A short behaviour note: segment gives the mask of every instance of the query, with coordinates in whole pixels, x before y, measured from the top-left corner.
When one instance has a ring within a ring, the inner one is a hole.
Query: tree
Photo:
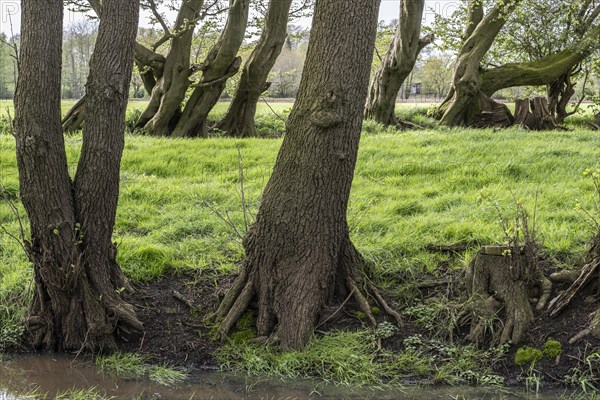
[[[458,123],[473,124],[475,118],[477,124],[506,124],[510,122],[510,111],[488,99],[498,90],[518,86],[548,86],[549,109],[559,122],[569,115],[566,108],[575,91],[573,77],[579,70],[579,66],[597,47],[597,37],[600,32],[600,28],[595,22],[600,14],[600,6],[591,1],[575,2],[541,0],[533,2],[520,2],[519,8],[508,8],[498,3],[505,10],[501,16],[504,22],[488,49],[478,48],[483,51],[482,59],[477,65],[481,91],[477,93],[478,103],[472,103],[468,114]],[[482,2],[478,0],[469,1],[469,10],[458,10],[469,18],[465,35],[475,35],[485,15]],[[449,37],[456,36],[457,28],[453,20],[461,20],[455,15],[451,21],[438,20],[435,28],[445,40]],[[438,109],[439,116],[447,111],[455,94],[454,87],[445,102]],[[486,110],[484,119],[480,111]],[[444,123],[449,123],[447,118]]]
[[[326,305],[335,299],[353,295],[371,322],[375,322],[362,288],[363,279],[361,269],[362,259],[350,240],[346,213],[357,155],[376,33],[379,0],[318,0],[316,7],[306,63],[298,97],[289,118],[286,134],[271,177],[266,187],[256,221],[244,241],[246,256],[239,276],[221,304],[215,316],[222,319],[218,332],[223,338],[247,308],[253,297],[258,300],[257,332],[259,336],[274,335],[284,348],[301,348],[307,343]]]
[[[153,47],[154,51],[161,43],[170,38],[170,46],[161,75],[156,80],[152,88],[150,101],[147,107],[141,115],[136,125],[145,129],[149,134],[167,136],[179,117],[181,110],[181,104],[191,83],[190,78],[195,69],[190,66],[190,58],[192,41],[197,20],[199,19],[201,10],[204,4],[204,0],[182,0],[177,17],[173,34],[158,12],[153,2],[150,3],[152,9],[160,20],[164,30],[164,36]]]
[[[369,99],[368,97],[365,113],[366,118],[371,119],[386,125],[402,125],[395,115],[396,98],[403,83],[413,70],[419,54],[424,47],[433,41],[433,35],[420,38],[422,18],[425,4],[425,0],[402,0],[400,7],[400,17],[396,33],[380,68],[376,73],[370,88]]]
[[[238,56],[238,52],[243,42],[249,15],[250,0],[230,0],[230,6],[226,25],[218,41],[213,47],[199,69],[202,73],[202,78],[190,86],[194,89],[187,102],[171,135],[178,137],[205,136],[207,132],[207,121],[208,115],[218,101],[226,85],[227,80],[238,72],[241,66],[241,57]]]
[[[15,118],[16,144],[21,198],[29,218],[32,239],[25,246],[34,268],[35,292],[30,315],[26,323],[37,349],[71,351],[86,348],[92,350],[115,348],[118,336],[143,329],[132,307],[120,296],[129,286],[116,261],[116,248],[111,241],[116,212],[119,187],[119,166],[124,143],[124,120],[132,69],[135,36],[138,22],[139,0],[104,0],[97,42],[91,61],[87,89],[87,123],[84,130],[82,150],[74,182],[69,175],[60,116],[63,0],[34,1],[22,0],[22,39],[19,80],[15,100]]]
[[[256,136],[256,128],[254,122],[257,104],[262,93],[268,90],[271,84],[267,82],[268,76],[283,48],[287,34],[287,26],[290,10],[293,0],[271,0],[268,9],[262,34],[257,45],[243,68],[240,80],[232,102],[224,118],[217,124],[216,128],[227,132],[231,135],[244,137]]]
[[[446,90],[447,90],[452,79],[452,61],[448,58],[447,54],[439,54],[441,55],[431,56],[423,63],[423,67],[420,75],[424,85],[432,88],[436,95],[442,97]]]
[[[496,115],[495,110],[499,107],[506,113],[511,114],[504,107],[490,100],[481,90],[480,67],[482,60],[489,50],[506,21],[507,16],[509,16],[521,0],[499,0],[491,10],[478,22],[483,12],[473,11],[468,14],[475,19],[468,22],[467,34],[471,33],[465,41],[459,51],[455,67],[452,88],[447,100],[440,107],[443,114],[440,122],[445,125],[476,125],[475,117],[484,110]],[[471,0],[471,7],[477,7],[483,10],[483,3],[479,0]],[[504,124],[502,112],[500,112],[501,120],[493,123]],[[512,124],[511,120],[505,124]]]

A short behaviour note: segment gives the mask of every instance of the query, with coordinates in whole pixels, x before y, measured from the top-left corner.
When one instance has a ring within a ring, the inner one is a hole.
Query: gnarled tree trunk
[[[255,117],[257,105],[261,95],[271,86],[267,81],[268,76],[282,50],[287,34],[287,26],[290,8],[293,0],[270,0],[264,27],[260,40],[243,68],[239,84],[230,106],[224,118],[214,128],[226,132],[231,136],[244,137],[256,136]]]
[[[467,38],[459,52],[455,69],[451,93],[452,97],[440,106],[443,115],[440,122],[445,125],[451,126],[462,125],[471,125],[475,117],[480,111],[480,105],[490,102],[484,97],[488,97],[482,91],[482,80],[480,74],[480,65],[483,58],[490,48],[498,34],[504,25],[508,16],[521,0],[514,0],[509,2],[499,1],[496,5],[474,28],[471,35]]]
[[[104,0],[98,37],[91,63],[86,100],[89,104],[81,157],[74,185],[69,176],[60,117],[60,93],[63,4],[61,0],[36,1],[22,0],[21,66],[15,102],[15,121],[21,198],[29,217],[32,238],[26,247],[34,267],[35,293],[30,315],[26,322],[36,348],[69,351],[85,348],[96,351],[115,348],[118,335],[143,329],[132,307],[123,300],[120,293],[129,286],[116,262],[116,249],[111,241],[119,186],[119,166],[124,140],[124,117],[132,69],[134,45],[139,13],[139,0]]]
[[[420,39],[422,17],[426,0],[402,0],[400,6],[400,18],[395,36],[384,59],[371,84],[365,112],[365,117],[386,125],[402,125],[395,115],[396,98],[401,87],[413,69],[419,54],[424,47],[433,41],[432,35]]]
[[[222,319],[218,333],[225,336],[255,297],[258,301],[257,331],[260,336],[272,335],[279,340],[284,348],[301,348],[307,343],[325,306],[336,295],[354,295],[374,323],[367,301],[356,283],[360,276],[361,258],[350,240],[346,214],[351,185],[356,161],[375,39],[379,0],[318,0],[316,7],[308,53],[298,98],[291,113],[286,134],[272,175],[266,188],[256,221],[245,240],[246,257],[239,277],[224,299],[216,315]]]
[[[551,292],[552,284],[542,273],[526,250],[512,246],[486,246],[479,251],[473,259],[466,274],[466,285],[468,294],[475,300],[467,305],[470,321],[470,331],[468,339],[479,345],[487,342],[494,346],[506,343],[510,341],[515,344],[519,343],[534,319],[534,311],[531,307],[530,300],[532,289],[536,288],[537,295],[536,308],[539,312],[545,307]]]
[[[241,57],[236,56],[244,40],[249,13],[250,0],[230,0],[230,7],[226,25],[221,36],[209,53],[201,68],[203,74],[201,80],[193,85],[195,89],[186,104],[179,120],[173,131],[173,136],[181,137],[206,136],[207,130],[206,126],[208,115],[218,101],[226,85],[227,80],[238,72],[241,66]]]
[[[162,75],[156,82],[153,88],[149,104],[140,117],[136,125],[153,135],[168,136],[178,120],[181,110],[181,106],[190,83],[190,77],[194,71],[191,67],[190,62],[192,41],[194,32],[195,22],[200,13],[204,0],[184,0],[180,7],[175,24],[176,29],[181,32],[171,39],[170,49],[165,61]],[[148,76],[145,81],[149,80]]]

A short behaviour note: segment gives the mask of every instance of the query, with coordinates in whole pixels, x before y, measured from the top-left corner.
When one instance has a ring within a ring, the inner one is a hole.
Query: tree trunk
[[[413,69],[419,54],[424,47],[433,41],[433,36],[427,36],[420,39],[421,26],[425,0],[402,0],[400,7],[400,18],[395,36],[384,59],[371,84],[365,112],[365,117],[386,125],[399,125],[395,112],[396,100],[399,90]]]
[[[211,50],[203,64],[201,70],[203,74],[201,80],[193,85],[195,88],[190,98],[187,102],[180,118],[173,132],[173,136],[180,137],[206,136],[207,130],[206,124],[208,115],[218,101],[226,85],[227,80],[238,72],[241,66],[241,57],[236,56],[244,40],[249,13],[250,0],[230,0],[230,6],[227,23],[218,41]]]
[[[544,276],[535,264],[535,260],[531,260],[526,251],[509,246],[486,246],[477,253],[470,265],[466,277],[466,284],[468,295],[474,298],[474,302],[467,304],[471,324],[468,339],[479,345],[488,342],[493,346],[504,344],[511,340],[513,344],[518,344],[521,340],[534,319],[534,312],[530,304],[531,293],[535,292],[537,296],[536,308],[539,312],[544,308],[551,293],[552,285]]]
[[[119,165],[123,144],[124,116],[132,68],[133,48],[138,22],[139,0],[105,0],[94,56],[91,61],[87,100],[91,106],[85,130],[82,154],[74,186],[69,176],[61,125],[60,92],[63,2],[56,0],[42,2],[22,0],[21,67],[15,102],[15,121],[21,197],[30,221],[31,241],[25,244],[34,267],[35,293],[30,315],[26,322],[35,347],[47,350],[75,351],[84,348],[95,351],[115,348],[117,335],[142,329],[132,307],[122,300],[119,293],[128,286],[116,262],[116,250],[111,240],[118,193]]]
[[[375,40],[379,0],[318,0],[314,15],[312,33],[298,98],[291,113],[286,134],[271,177],[263,195],[263,199],[256,221],[245,240],[246,257],[240,275],[221,304],[216,316],[223,318],[218,333],[225,336],[255,296],[258,300],[257,332],[261,336],[273,335],[286,348],[301,348],[306,345],[325,306],[336,295],[353,295],[374,323],[367,301],[355,282],[359,279],[360,256],[350,241],[346,213],[356,160]]]
[[[264,27],[260,40],[243,68],[239,84],[227,113],[215,128],[232,136],[243,137],[257,136],[254,119],[258,102],[262,93],[271,86],[267,81],[269,74],[282,50],[287,34],[287,26],[290,8],[293,0],[270,0]]]
[[[144,128],[150,135],[168,136],[172,128],[177,122],[185,96],[191,82],[189,78],[194,71],[190,66],[191,48],[194,31],[194,24],[190,25],[190,21],[195,21],[198,17],[203,4],[205,0],[193,0],[189,1],[183,0],[175,24],[177,30],[184,31],[171,39],[171,46],[165,61],[162,75],[153,87],[149,104],[138,120],[137,127]]]
[[[575,88],[575,84],[571,78],[578,72],[578,67],[573,67],[565,72],[560,78],[549,84],[547,89],[548,95],[548,107],[550,112],[555,118],[557,123],[564,123],[565,119],[572,114],[567,109],[570,101],[576,92]]]
[[[165,58],[161,55],[136,42],[135,47],[135,54],[134,59],[140,71],[140,75],[144,84],[146,90],[150,95],[156,83],[156,79],[160,79],[164,71]],[[85,120],[85,94],[67,113],[62,120],[63,132],[67,133],[76,131],[81,129]]]
[[[74,106],[70,109],[62,120],[62,126],[63,132],[67,133],[76,131],[81,129],[83,125],[85,118],[85,95],[81,99],[76,102]]]
[[[507,18],[521,0],[515,0],[507,4],[503,1],[499,1],[496,5],[481,21],[476,27],[460,49],[457,60],[454,74],[452,92],[453,97],[448,101],[442,104],[443,114],[440,123],[448,126],[465,125],[471,125],[475,116],[480,112],[479,104],[484,103],[480,97],[485,96],[481,89],[482,81],[480,74],[480,67],[481,61],[492,45],[495,39],[505,23]]]
[[[523,126],[529,129],[539,131],[544,130],[565,129],[557,124],[556,120],[550,111],[547,99],[542,97],[536,97],[530,100],[517,100],[516,103],[515,123]]]

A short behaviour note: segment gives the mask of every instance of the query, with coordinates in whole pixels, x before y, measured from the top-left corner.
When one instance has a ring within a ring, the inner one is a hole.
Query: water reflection
[[[30,392],[47,393],[50,399],[58,393],[71,389],[87,389],[95,387],[98,392],[116,400],[147,399],[192,400],[207,400],[212,399],[227,400],[250,399],[280,400],[307,399],[311,398],[329,400],[379,399],[383,400],[402,399],[430,400],[439,399],[455,400],[486,399],[531,399],[552,400],[560,398],[561,393],[546,393],[538,396],[509,391],[504,388],[411,388],[388,390],[363,389],[329,386],[316,382],[303,380],[297,381],[258,380],[254,378],[246,378],[235,375],[219,373],[202,373],[191,376],[185,383],[173,388],[158,385],[149,381],[131,381],[100,373],[91,363],[61,356],[38,355],[40,356],[17,357],[0,364],[0,400],[18,400],[17,394]]]

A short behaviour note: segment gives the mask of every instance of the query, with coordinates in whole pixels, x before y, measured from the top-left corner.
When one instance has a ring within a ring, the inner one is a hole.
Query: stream
[[[127,380],[101,373],[92,362],[70,358],[58,355],[31,355],[5,358],[0,364],[0,400],[14,400],[23,399],[22,393],[48,394],[48,398],[53,398],[56,394],[72,389],[84,389],[95,388],[97,392],[115,400],[147,399],[198,400],[221,399],[226,400],[249,399],[281,400],[304,399],[345,400],[362,399],[409,399],[422,400],[445,399],[449,400],[486,399],[526,399],[551,400],[570,397],[563,392],[542,392],[537,395],[500,387],[479,388],[469,387],[422,387],[412,386],[390,389],[367,389],[328,385],[317,381],[305,380],[291,380],[263,379],[219,372],[206,372],[193,374],[177,387],[162,386],[147,380]]]

